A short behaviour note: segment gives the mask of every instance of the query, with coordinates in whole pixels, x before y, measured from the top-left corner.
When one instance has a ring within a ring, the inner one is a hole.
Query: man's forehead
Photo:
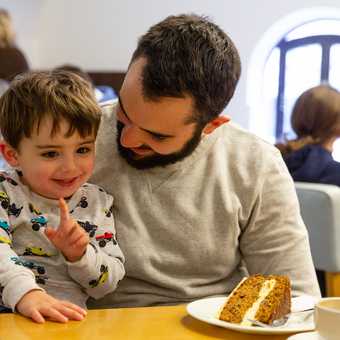
[[[156,100],[144,99],[146,98],[135,93],[131,96],[128,95],[129,91],[126,91],[125,94],[119,93],[119,106],[124,115],[130,120],[135,123],[139,121],[153,121],[157,122],[161,121],[169,126],[169,128],[173,125],[187,125],[193,122],[193,107],[191,98],[187,97],[185,98],[165,97],[161,97]]]

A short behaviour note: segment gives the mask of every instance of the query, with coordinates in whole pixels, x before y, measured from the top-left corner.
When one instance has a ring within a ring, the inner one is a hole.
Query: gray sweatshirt
[[[116,145],[116,130],[115,108],[108,106],[103,110],[103,116],[97,140],[97,164],[92,181],[101,185],[115,196],[115,220],[119,243],[126,258],[126,275],[115,292],[97,301],[89,300],[89,307],[137,306],[182,303],[209,296],[227,294],[245,275],[257,273],[268,274],[284,274],[290,276],[294,296],[305,292],[319,297],[319,289],[312,261],[306,228],[301,218],[293,182],[277,149],[250,133],[230,123],[222,125],[212,133],[203,138],[194,153],[182,161],[168,166],[145,170],[138,170],[131,167],[119,156]]]
[[[89,296],[97,299],[114,290],[118,282],[124,276],[123,255],[116,241],[113,214],[113,198],[102,189],[92,184],[85,184],[67,201],[70,211],[70,216],[77,221],[88,233],[90,237],[90,242],[83,257],[79,261],[71,263],[66,260],[59,250],[55,248],[45,235],[44,230],[47,225],[56,228],[59,224],[59,210],[58,201],[44,198],[30,191],[28,187],[22,184],[16,173],[11,173],[0,172],[0,285],[1,289],[0,304],[10,308],[14,311],[17,303],[25,293],[33,289],[40,289],[57,298],[75,303],[82,307],[86,307],[86,301]]]

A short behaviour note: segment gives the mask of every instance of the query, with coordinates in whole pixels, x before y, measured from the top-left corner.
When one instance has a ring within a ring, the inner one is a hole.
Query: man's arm
[[[291,279],[293,296],[305,293],[320,297],[320,292],[311,255],[307,231],[300,214],[299,205],[293,182],[280,154],[275,150],[266,160],[263,174],[257,179],[259,186],[259,192],[248,223],[243,232],[240,241],[240,245],[249,273],[278,274],[288,275]]]

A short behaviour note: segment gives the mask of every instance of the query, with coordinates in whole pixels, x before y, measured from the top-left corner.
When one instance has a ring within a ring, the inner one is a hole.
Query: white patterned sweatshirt
[[[84,308],[89,296],[97,299],[113,291],[124,275],[124,258],[116,240],[113,213],[113,198],[97,186],[90,184],[85,184],[67,201],[71,218],[75,219],[85,231],[89,234],[90,242],[83,257],[77,262],[68,262],[61,252],[53,245],[45,235],[44,231],[47,226],[58,228],[60,216],[58,201],[42,197],[30,191],[28,187],[22,184],[18,175],[14,172],[0,172],[0,304],[10,308],[15,312],[15,307],[24,294],[33,289],[40,289],[45,291],[56,298],[70,301]]]

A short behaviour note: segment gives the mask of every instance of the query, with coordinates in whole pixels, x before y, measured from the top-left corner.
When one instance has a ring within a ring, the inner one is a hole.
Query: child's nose
[[[76,163],[74,157],[70,156],[71,157],[64,157],[64,158],[62,162],[62,168],[64,171],[68,171],[68,172],[72,171],[76,169]]]

